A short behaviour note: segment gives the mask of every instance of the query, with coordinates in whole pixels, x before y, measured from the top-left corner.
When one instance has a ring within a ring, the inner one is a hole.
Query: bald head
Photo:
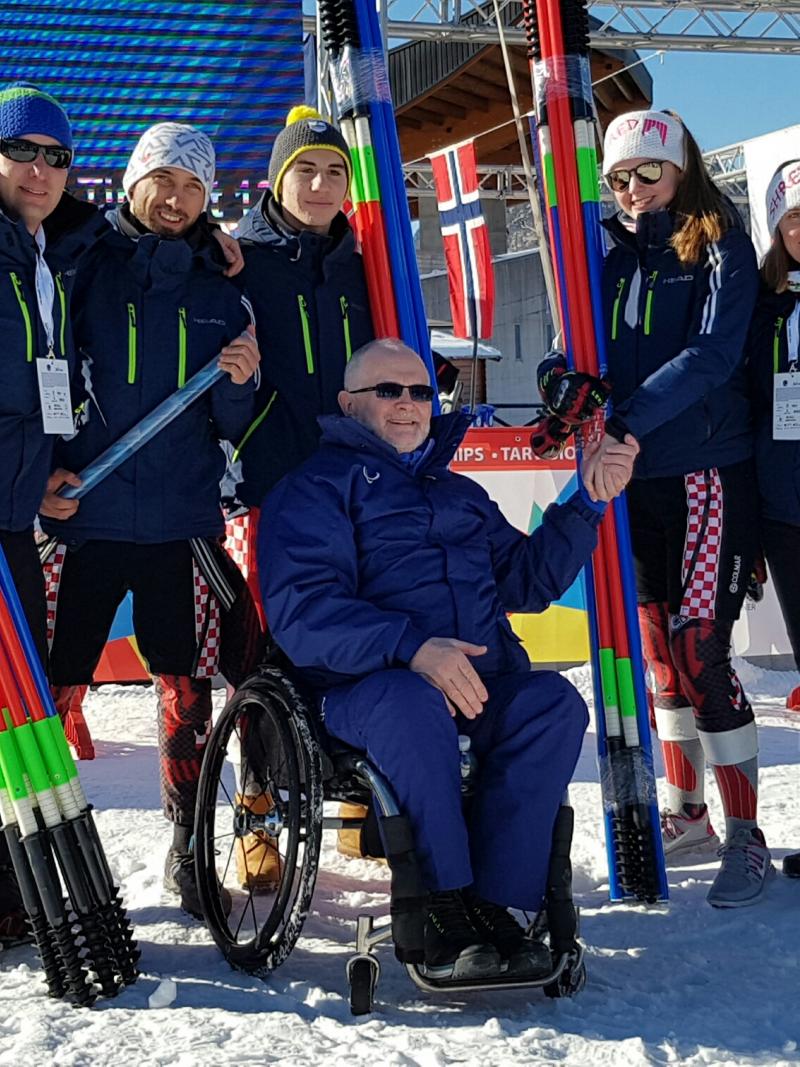
[[[395,383],[402,386],[430,385],[430,376],[424,362],[413,350],[397,339],[379,339],[365,345],[354,353],[346,368],[343,389],[339,395],[339,404],[345,416],[354,418],[401,453],[414,451],[424,442],[429,433],[432,408],[431,401],[412,401],[408,388],[404,390],[399,398],[378,397],[373,387],[381,383]]]
[[[425,364],[417,354],[400,340],[393,338],[384,338],[370,341],[354,352],[346,367],[344,377],[344,389],[349,390],[375,383],[366,381],[367,377],[373,376],[373,368],[382,366],[388,361],[393,367],[401,365],[410,367],[423,376],[416,379],[420,382],[427,382],[429,377]],[[392,380],[380,376],[377,381]]]

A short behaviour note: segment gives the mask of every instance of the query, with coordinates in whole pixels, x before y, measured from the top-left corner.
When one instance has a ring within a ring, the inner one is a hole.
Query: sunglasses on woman
[[[48,166],[57,169],[66,169],[70,166],[72,159],[72,150],[59,145],[42,145],[26,139],[18,138],[0,138],[0,154],[14,162],[23,163],[31,163],[41,154]]]
[[[427,384],[416,384],[408,386],[393,382],[382,382],[373,386],[347,391],[353,394],[374,392],[379,399],[389,399],[396,400],[402,398],[403,392],[407,389],[411,400],[415,402],[430,402],[433,398],[435,392],[433,387]]]
[[[613,191],[618,192],[626,191],[634,174],[642,184],[649,185],[655,184],[661,179],[663,172],[663,164],[659,161],[647,161],[633,168],[619,168],[606,175],[606,182]]]

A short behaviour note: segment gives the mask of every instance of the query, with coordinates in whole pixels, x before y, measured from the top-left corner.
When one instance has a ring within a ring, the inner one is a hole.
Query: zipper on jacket
[[[773,346],[774,373],[779,373],[780,343],[780,336],[784,322],[783,316],[776,319],[774,333]]]
[[[127,303],[128,321],[128,373],[127,380],[128,384],[132,384],[136,381],[137,363],[137,333],[136,310],[133,303]]]
[[[618,280],[617,287],[617,293],[613,304],[611,330],[611,339],[616,341],[618,333],[618,322],[619,310],[622,296],[626,282],[626,278],[622,277]]]
[[[346,298],[343,294],[340,298],[340,305],[342,313],[343,328],[346,354],[346,362],[350,361],[352,354],[350,327],[349,318],[349,306]]]
[[[66,295],[61,272],[58,272],[55,277],[55,283],[59,298],[60,312],[61,317],[59,339],[62,358],[66,358],[65,341],[66,317]]]
[[[235,462],[239,459],[242,451],[247,442],[259,427],[267,416],[277,396],[277,390],[274,390],[269,399],[264,409],[250,425],[239,444],[233,452],[232,461]]]
[[[178,358],[179,362],[178,371],[178,387],[181,388],[185,385],[186,377],[187,333],[187,310],[185,306],[181,306],[178,310],[179,321],[178,328]]]
[[[655,283],[659,272],[654,269],[648,277],[644,316],[644,335],[650,335],[651,329],[651,322],[653,299]]]
[[[26,362],[33,362],[33,337],[31,319],[21,280],[15,272],[11,272],[10,276],[14,290],[24,322],[26,335]]]
[[[298,294],[297,300],[300,314],[306,360],[307,372],[309,375],[314,374],[314,363],[308,312],[308,307],[306,299],[302,294]]]

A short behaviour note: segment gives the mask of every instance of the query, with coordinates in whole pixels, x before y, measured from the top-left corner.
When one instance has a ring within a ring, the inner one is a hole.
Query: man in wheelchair
[[[413,830],[416,852],[429,894],[425,933],[425,973],[435,979],[479,979],[501,974],[523,980],[547,974],[552,962],[544,945],[528,936],[507,908],[538,912],[543,900],[554,820],[575,766],[588,720],[586,706],[575,688],[555,671],[533,671],[506,612],[539,612],[565,592],[592,554],[604,506],[629,480],[638,446],[631,440],[616,444],[602,469],[586,450],[583,488],[565,503],[548,507],[541,526],[528,537],[510,525],[479,484],[447,468],[471,420],[460,412],[432,418],[433,392],[423,360],[397,340],[378,340],[359,350],[349,362],[339,399],[342,415],[322,417],[323,438],[317,453],[276,487],[265,501],[259,534],[260,573],[266,614],[275,639],[319,697],[328,733],[363,751],[391,783]],[[467,819],[462,808],[459,735],[466,735],[478,760],[476,786]]]

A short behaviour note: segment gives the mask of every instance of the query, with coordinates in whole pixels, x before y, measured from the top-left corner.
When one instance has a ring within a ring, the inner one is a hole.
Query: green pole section
[[[552,153],[548,153],[543,157],[546,195],[547,203],[549,207],[556,207],[558,203],[557,189],[555,177],[554,161]]]
[[[363,174],[362,178],[364,187],[364,193],[366,201],[380,201],[380,188],[377,173],[373,146],[370,144],[361,149],[363,165]]]
[[[9,730],[2,730],[0,734],[0,767],[4,779],[7,784],[11,800],[20,800],[26,798],[28,794],[24,780],[22,768],[13,735]]]
[[[32,731],[30,722],[14,728],[13,733],[14,740],[18,746],[22,764],[31,782],[34,792],[38,794],[51,788],[50,778],[40,753],[35,736]]]
[[[50,778],[54,786],[60,786],[68,783],[70,777],[64,764],[60,750],[49,725],[54,719],[59,721],[57,716],[51,716],[37,721],[31,724],[38,747]]]
[[[599,193],[597,179],[597,168],[595,152],[588,148],[576,148],[576,161],[581,201],[582,203],[599,201]]]
[[[619,700],[615,667],[615,659],[614,650],[610,648],[599,648],[599,656],[601,679],[605,708],[615,708],[619,713]]]
[[[354,207],[358,207],[365,200],[361,171],[360,151],[355,144],[350,147],[350,152],[353,168],[353,172],[351,186],[352,199]]]
[[[53,741],[58,751],[66,773],[66,780],[71,780],[76,777],[78,773],[77,768],[64,733],[63,726],[58,715],[54,715],[46,718],[43,722],[47,723],[51,732]]]
[[[630,658],[618,658],[616,662],[616,672],[620,695],[620,708],[622,716],[635,718],[637,713],[635,690],[633,676],[632,664]]]

